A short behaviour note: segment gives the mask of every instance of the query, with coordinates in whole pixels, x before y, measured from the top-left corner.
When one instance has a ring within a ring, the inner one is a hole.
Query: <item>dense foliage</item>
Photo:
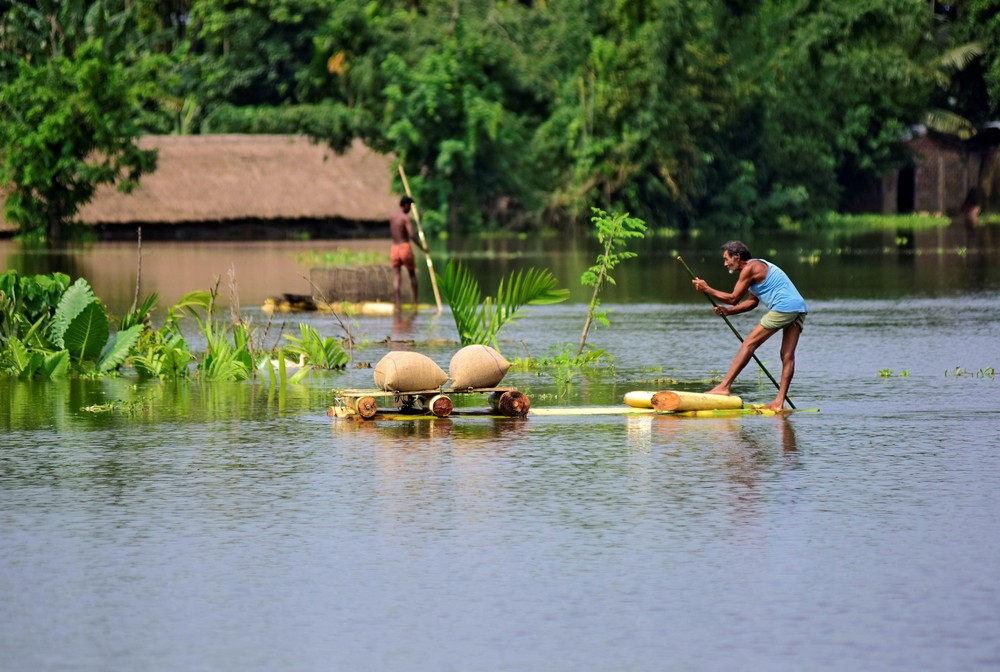
[[[191,292],[169,308],[159,329],[150,320],[158,302],[155,293],[133,308],[121,319],[117,330],[112,332],[113,319],[83,277],[71,283],[64,273],[22,276],[13,270],[0,274],[0,376],[10,375],[26,380],[61,378],[69,376],[106,376],[129,372],[141,378],[218,380],[231,381],[247,380],[256,375],[282,386],[299,380],[312,368],[343,369],[350,359],[340,344],[330,337],[324,338],[309,325],[300,324],[300,336],[282,334],[289,345],[269,350],[261,345],[264,335],[243,319],[223,321],[216,316],[217,290]],[[187,343],[181,323],[185,317],[195,322],[206,347],[197,353]],[[295,374],[285,373],[294,366]],[[285,357],[298,357],[298,363]]]
[[[152,165],[134,153],[119,160],[122,171],[97,173],[80,158],[88,151],[112,155],[142,131],[160,133],[234,132],[305,133],[341,150],[356,138],[403,161],[429,230],[471,230],[585,220],[593,206],[632,213],[655,226],[709,222],[738,228],[810,219],[847,205],[858,192],[906,159],[901,141],[908,126],[929,121],[968,133],[1000,114],[1000,10],[993,0],[934,3],[923,0],[518,0],[99,0],[93,3],[14,0],[0,19],[0,95],[4,102],[4,188],[25,194],[8,216],[28,230],[39,230],[41,221],[69,217],[98,182],[111,180],[127,187]],[[95,51],[87,44],[102,44],[108,92],[70,86],[73,74],[94,66]],[[56,100],[92,92],[91,116],[80,130],[57,122],[70,116]],[[53,119],[28,118],[27,86],[51,93]],[[51,129],[38,141],[48,157],[12,142],[29,123]],[[34,176],[54,161],[67,167],[43,199]]]

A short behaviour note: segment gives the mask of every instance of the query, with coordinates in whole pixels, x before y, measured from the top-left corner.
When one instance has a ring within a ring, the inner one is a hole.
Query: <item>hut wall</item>
[[[913,174],[914,186],[914,211],[951,215],[955,213],[971,188],[976,186],[979,173],[980,156],[966,151],[961,151],[942,144],[927,136],[911,140],[911,146],[915,153],[915,162]],[[901,177],[907,173],[901,172]]]

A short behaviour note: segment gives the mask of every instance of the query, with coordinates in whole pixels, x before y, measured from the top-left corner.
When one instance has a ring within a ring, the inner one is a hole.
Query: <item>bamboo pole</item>
[[[649,409],[653,408],[652,403],[652,398],[655,392],[651,391],[632,391],[624,394],[624,400],[625,404],[631,407]]]
[[[753,353],[752,357],[776,388],[780,390],[780,386],[758,357]],[[720,315],[732,331],[742,343],[744,339],[737,329],[734,327],[726,315]],[[697,277],[679,254],[677,259],[687,271],[692,279],[697,279]],[[785,400],[793,410],[796,407],[790,398],[786,394]],[[705,294],[714,307],[718,305],[714,298],[707,294]]]
[[[658,411],[682,411],[719,410],[728,410],[739,409],[743,407],[742,399],[738,396],[697,393],[667,390],[656,392],[651,399],[651,406]]]
[[[420,220],[418,209],[415,202],[411,204],[417,228],[418,236],[425,251],[425,255],[437,308],[437,312],[440,316],[442,312],[442,304],[437,284],[432,260],[427,247],[426,241]],[[405,189],[406,195],[412,199],[412,195],[402,163],[398,165],[399,173]]]

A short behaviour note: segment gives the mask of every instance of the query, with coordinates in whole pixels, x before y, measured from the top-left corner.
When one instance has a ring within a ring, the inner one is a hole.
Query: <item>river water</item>
[[[1000,278],[996,269],[996,230],[969,245],[952,245],[940,230],[897,245],[897,235],[859,242],[754,243],[786,268],[810,302],[791,395],[801,412],[782,417],[529,416],[525,419],[454,418],[434,421],[358,423],[327,418],[333,388],[372,386],[371,365],[393,347],[414,347],[446,366],[457,345],[450,313],[356,318],[352,327],[359,344],[348,371],[315,373],[282,395],[262,384],[141,383],[129,377],[51,383],[0,382],[0,669],[89,671],[450,670],[996,670],[1000,665],[1000,389]],[[612,325],[592,331],[587,342],[615,359],[595,371],[513,371],[504,379],[528,394],[534,408],[619,403],[625,391],[644,389],[705,390],[725,368],[739,343],[673,261],[678,252],[712,284],[728,285],[715,241],[662,239],[652,242],[603,298]],[[273,266],[239,272],[242,309],[261,325],[268,319],[255,306],[271,291],[302,291],[291,255],[309,243],[269,245],[147,248],[183,267],[221,274],[265,253]],[[587,292],[575,289],[570,303],[526,309],[523,319],[500,332],[507,357],[553,355],[580,338]],[[549,264],[538,250],[545,242],[525,241],[499,249],[453,249],[481,273],[500,275],[519,262],[551,267],[569,288],[594,253],[581,243],[550,242]],[[95,269],[97,294],[128,305],[134,286],[134,257],[103,245],[68,257],[77,269]],[[774,386],[750,365],[733,388],[749,402],[770,401]],[[202,279],[180,276],[155,288],[166,296],[208,286]],[[289,315],[335,337],[342,329],[329,315]],[[117,412],[91,413],[83,407],[117,399],[134,404]],[[776,339],[759,350],[760,359],[778,376]],[[753,314],[732,318],[744,334],[755,324]],[[121,254],[117,271],[100,255]],[[10,252],[8,267],[27,262]]]

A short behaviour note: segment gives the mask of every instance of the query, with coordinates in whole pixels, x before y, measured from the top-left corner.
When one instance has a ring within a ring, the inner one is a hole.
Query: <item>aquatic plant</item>
[[[976,371],[966,370],[959,366],[952,371],[946,370],[945,375],[946,377],[950,375],[957,377],[973,377],[995,379],[995,371],[994,367],[982,367]]]
[[[389,257],[385,252],[371,251],[358,251],[347,248],[339,247],[332,251],[328,251],[321,253],[315,250],[297,255],[296,260],[301,263],[306,263],[311,266],[348,266],[371,265],[380,265],[389,263]]]
[[[70,284],[70,277],[63,273],[54,273],[42,275],[21,276],[16,270],[10,270],[0,275],[0,337],[19,336],[35,327],[37,334],[43,333],[40,322],[51,319],[59,300]]]
[[[96,414],[98,413],[119,412],[129,416],[135,416],[141,413],[147,413],[152,409],[152,404],[150,400],[142,398],[134,400],[116,400],[100,404],[90,405],[82,408],[83,411]]]
[[[54,315],[51,330],[52,341],[57,348],[68,352],[71,363],[82,370],[92,366],[97,373],[106,373],[121,366],[138,340],[144,325],[136,324],[110,335],[109,319],[103,304],[94,295],[89,283],[84,278],[78,278],[62,295]]]
[[[331,337],[323,338],[316,329],[306,323],[300,323],[300,337],[285,333],[284,338],[292,343],[286,350],[292,354],[301,356],[312,365],[327,369],[344,369],[348,362],[348,355],[337,341]]]
[[[573,354],[568,346],[564,346],[561,350],[550,356],[517,358],[512,362],[511,370],[540,373],[544,372],[553,379],[562,384],[567,385],[573,382],[575,374],[581,372],[598,368],[605,362],[613,362],[614,358],[603,350],[594,350],[579,354]],[[551,349],[556,350],[557,345]]]
[[[605,326],[610,324],[606,312],[600,310],[599,295],[605,283],[617,284],[610,273],[621,261],[636,257],[636,253],[623,249],[629,239],[645,237],[646,225],[643,220],[630,217],[628,213],[619,213],[611,215],[599,208],[591,207],[593,214],[591,221],[597,229],[599,242],[604,246],[602,252],[597,256],[596,263],[581,275],[581,284],[594,287],[577,352],[578,357],[583,351],[590,327],[595,320]]]
[[[299,381],[314,365],[333,370],[345,368],[349,358],[336,340],[322,337],[310,325],[300,324],[300,336],[285,335],[294,345],[268,352],[255,343],[262,337],[239,315],[238,298],[233,296],[233,321],[222,321],[215,316],[219,279],[212,290],[190,292],[169,308],[161,328],[154,328],[151,317],[157,306],[158,295],[153,293],[140,303],[137,299],[122,319],[118,330],[112,334],[112,319],[85,279],[79,278],[71,285],[65,274],[20,277],[13,271],[0,275],[0,373],[24,378],[60,379],[72,374],[94,376],[117,374],[122,367],[130,363],[140,378],[181,379],[196,375],[206,381],[245,381],[255,374],[255,363],[269,362],[276,352],[283,365],[285,354],[301,358],[294,374],[286,376],[285,367],[268,367],[267,378],[281,386]],[[200,357],[192,351],[183,334],[180,321],[193,318],[207,346]]]
[[[478,283],[460,262],[449,261],[444,275],[437,275],[439,288],[453,315],[462,346],[473,344],[489,345],[498,350],[497,335],[503,326],[522,317],[524,306],[551,304],[565,301],[569,294],[568,289],[556,289],[557,281],[548,270],[532,268],[513,272],[506,278],[501,280],[495,297],[483,297]]]

